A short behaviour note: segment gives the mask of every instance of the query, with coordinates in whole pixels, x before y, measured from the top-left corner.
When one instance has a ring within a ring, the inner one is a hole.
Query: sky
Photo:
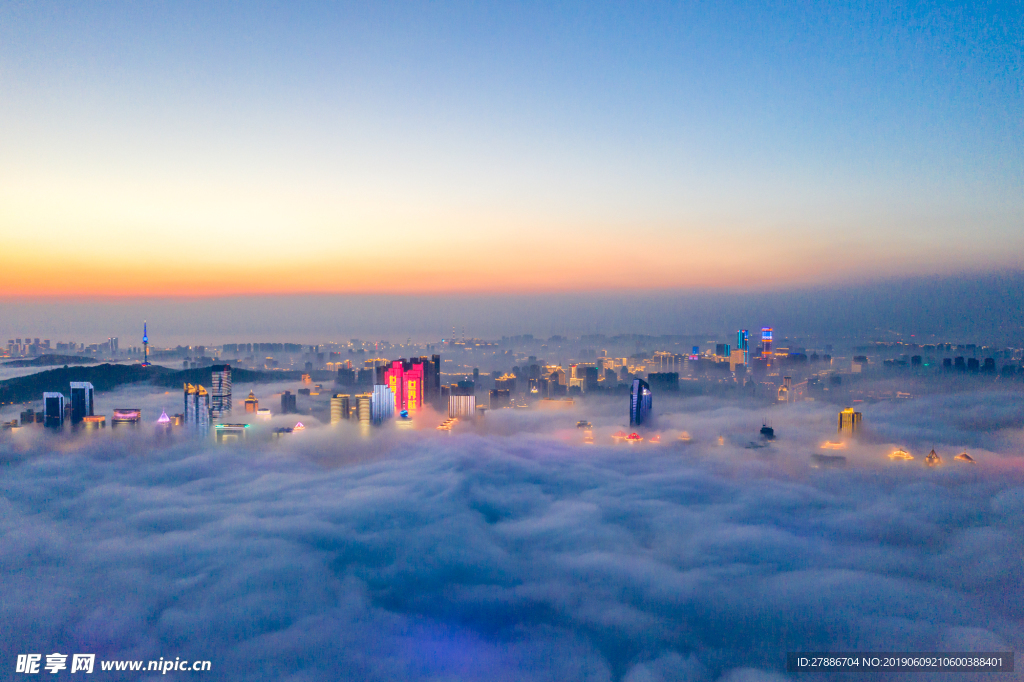
[[[307,429],[284,440],[217,446],[188,438],[156,443],[148,431],[104,433],[56,442],[41,430],[25,429],[0,439],[0,567],[0,648],[6,666],[20,652],[96,653],[98,660],[210,659],[205,679],[572,680],[631,682],[779,682],[785,679],[785,651],[1020,651],[1024,641],[1020,526],[1024,521],[1024,412],[1017,388],[1006,387],[864,405],[863,436],[845,450],[846,468],[813,469],[809,457],[835,430],[835,408],[823,403],[799,403],[770,411],[778,439],[771,448],[744,449],[761,424],[765,410],[711,398],[656,401],[654,427],[666,435],[662,446],[602,446],[625,414],[621,402],[590,401],[573,412],[494,411],[477,433],[391,432],[384,428],[368,441],[306,419]],[[99,414],[120,403],[140,406],[147,424],[178,395],[134,387],[96,396]],[[598,446],[578,445],[580,417],[593,420]],[[897,445],[918,456],[911,462],[891,462],[885,455]],[[932,447],[944,457],[943,465],[929,469],[921,458]],[[951,460],[965,447],[978,462],[972,466]],[[689,445],[670,444],[681,428],[693,436]],[[275,386],[257,386],[258,397],[269,402]],[[137,679],[137,675],[106,673],[104,679]],[[894,677],[856,673],[865,682]]]
[[[7,299],[317,293],[362,294],[526,293],[828,286],[894,276],[933,275],[1018,268],[1024,241],[1022,37],[1024,16],[1017,3],[579,3],[95,3],[64,5],[12,2],[0,6],[0,233],[0,290]]]

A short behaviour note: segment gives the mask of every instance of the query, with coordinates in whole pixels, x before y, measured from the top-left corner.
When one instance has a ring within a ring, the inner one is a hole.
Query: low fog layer
[[[96,653],[98,659],[205,659],[213,662],[203,679],[516,680],[783,680],[786,651],[1010,651],[1023,646],[1024,407],[1015,393],[988,391],[865,406],[863,437],[844,451],[845,469],[811,468],[823,440],[835,438],[835,409],[809,402],[766,412],[706,398],[655,403],[662,445],[612,446],[610,434],[621,428],[623,404],[610,401],[567,412],[496,410],[480,425],[446,436],[427,427],[411,433],[382,429],[365,439],[355,427],[336,429],[301,416],[276,417],[241,445],[180,439],[160,443],[147,428],[57,439],[27,428],[1,439],[0,622],[6,665],[19,653]],[[97,398],[97,403],[142,406],[149,422],[181,401],[178,393],[154,394],[138,389]],[[261,437],[271,425],[291,425],[301,418],[309,428],[276,441]],[[749,448],[766,416],[779,437],[770,447]],[[582,445],[577,419],[593,421],[597,446]],[[911,462],[893,462],[885,455],[899,445],[917,456]],[[944,464],[929,469],[922,458],[934,446]],[[955,463],[952,456],[966,447],[978,464]],[[857,680],[893,678],[859,673]]]

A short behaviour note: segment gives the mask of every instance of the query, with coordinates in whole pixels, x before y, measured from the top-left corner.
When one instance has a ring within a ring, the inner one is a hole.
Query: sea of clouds
[[[813,468],[810,457],[835,433],[835,407],[810,402],[765,410],[705,397],[656,404],[661,445],[611,446],[610,434],[622,428],[622,401],[591,402],[570,412],[502,410],[449,436],[427,428],[410,432],[333,428],[303,416],[307,429],[277,441],[264,436],[271,426],[295,424],[294,415],[255,427],[247,442],[221,445],[182,437],[160,442],[147,428],[58,438],[27,428],[0,439],[0,679],[12,678],[17,653],[95,653],[98,659],[210,659],[210,672],[167,674],[206,680],[506,680],[740,681],[819,678],[785,673],[786,651],[1012,651],[1024,645],[1024,406],[1018,393],[991,390],[864,406],[865,436],[847,448],[845,468]],[[97,404],[142,407],[148,421],[176,409],[181,395],[137,388],[97,396]],[[766,418],[780,436],[769,448],[748,448]],[[593,421],[597,446],[582,445],[576,419]],[[918,456],[912,462],[893,462],[885,455],[898,445]],[[96,671],[97,679],[154,679],[159,676]],[[945,462],[926,468],[922,456],[934,446]],[[964,447],[978,460],[975,466],[952,461]],[[900,679],[860,672],[849,679]],[[1020,672],[985,677],[1022,680]],[[675,440],[685,429],[689,445]]]

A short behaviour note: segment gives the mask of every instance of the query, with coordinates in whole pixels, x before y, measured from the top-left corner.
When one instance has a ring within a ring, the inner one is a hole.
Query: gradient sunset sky
[[[412,293],[792,286],[1019,267],[1024,246],[1024,14],[1019,3],[351,3],[13,3],[0,5],[0,295],[210,295],[306,292]]]

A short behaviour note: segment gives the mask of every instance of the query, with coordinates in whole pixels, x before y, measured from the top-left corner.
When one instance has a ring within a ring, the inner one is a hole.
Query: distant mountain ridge
[[[90,364],[97,363],[95,359],[82,356],[72,356],[52,354],[44,354],[35,358],[14,360],[2,363],[2,366],[11,367],[23,367],[46,366]]]
[[[102,364],[94,367],[64,367],[0,381],[0,404],[22,403],[41,400],[43,392],[60,392],[69,396],[71,382],[86,381],[92,383],[96,391],[109,391],[124,385],[136,383],[147,383],[163,387],[180,387],[187,383],[209,385],[211,381],[211,371],[209,367],[179,371],[160,366]],[[264,372],[232,368],[232,383],[250,384],[301,379],[301,372],[291,371]]]

